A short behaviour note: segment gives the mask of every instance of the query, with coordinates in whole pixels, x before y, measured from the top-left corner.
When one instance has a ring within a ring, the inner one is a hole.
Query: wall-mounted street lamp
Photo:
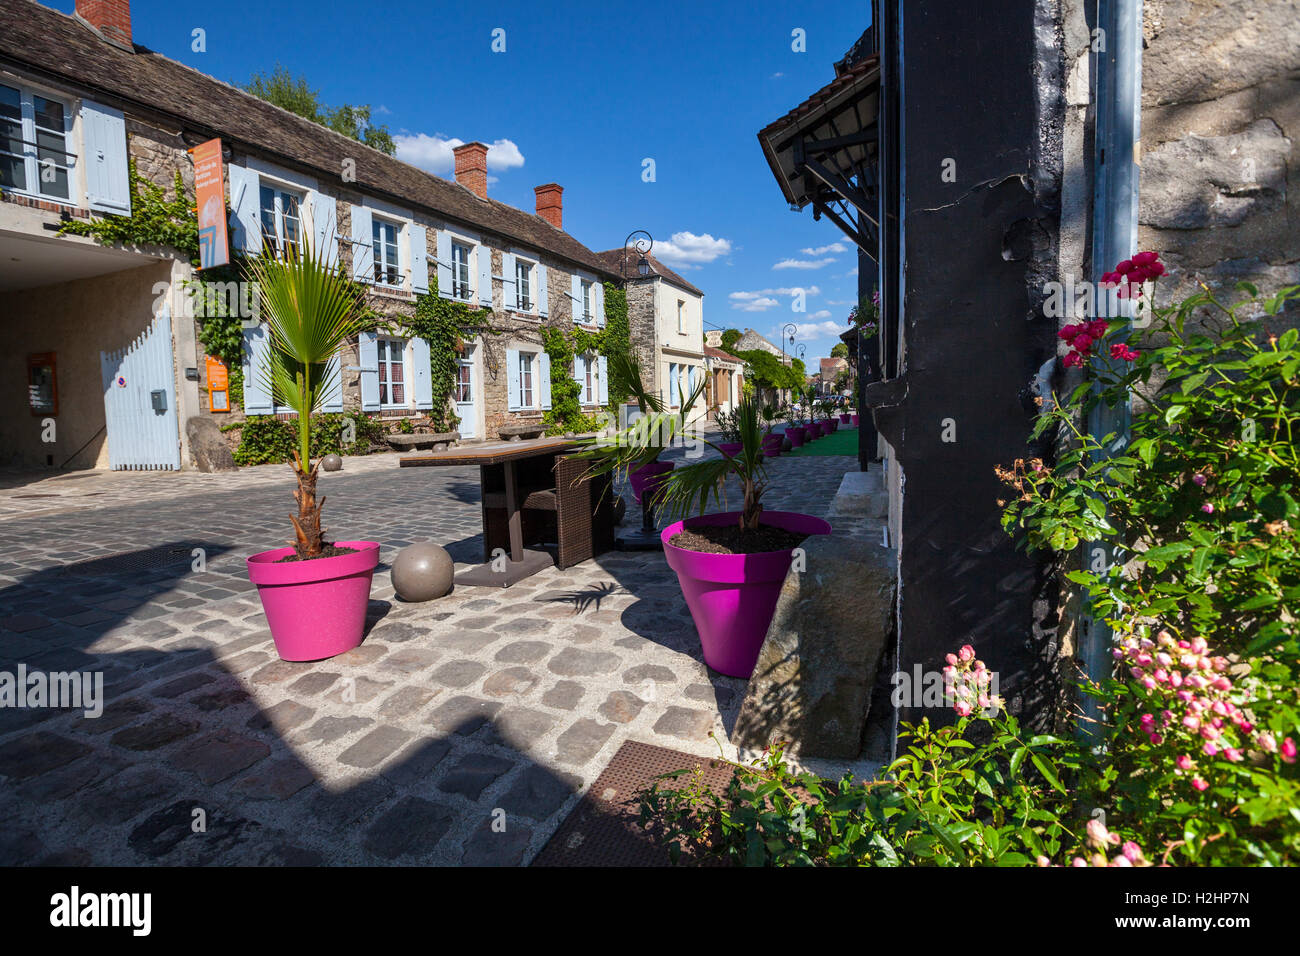
[[[806,344],[800,343],[795,350],[796,356],[801,361],[805,359],[806,353]]]
[[[637,258],[636,269],[638,277],[647,277],[650,273],[650,266],[647,257],[653,246],[653,238],[646,230],[635,230],[625,239],[624,254],[620,263],[620,274],[625,281],[630,278],[628,274],[629,252],[634,252]]]

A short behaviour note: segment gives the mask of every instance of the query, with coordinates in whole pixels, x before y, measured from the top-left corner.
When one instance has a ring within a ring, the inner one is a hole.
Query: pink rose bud
[[[1276,753],[1278,749],[1276,740],[1272,733],[1265,731],[1257,736],[1256,743],[1261,749],[1267,753]]]
[[[1177,757],[1175,762],[1177,767],[1181,770],[1190,770],[1194,765],[1193,760],[1187,754],[1182,754]]]
[[[1138,844],[1132,841],[1126,841],[1122,847],[1123,856],[1132,863],[1140,862],[1143,858],[1143,854]]]
[[[1192,783],[1193,788],[1200,792],[1208,789],[1208,783],[1198,776],[1193,778]]]
[[[975,657],[975,651],[971,645],[965,645],[959,649],[959,657],[961,661],[966,662],[972,661]]]
[[[1293,739],[1289,736],[1284,739],[1279,752],[1286,763],[1295,763],[1297,755],[1297,748]]]
[[[1116,271],[1122,274],[1126,274],[1132,271],[1134,264],[1133,260],[1126,259],[1117,264],[1115,272]]]
[[[1201,509],[1204,513],[1209,514],[1213,514],[1215,510],[1214,504],[1207,502],[1201,505]]]
[[[1192,476],[1193,482],[1198,486],[1204,487],[1207,482],[1207,477],[1202,473],[1197,473]]]

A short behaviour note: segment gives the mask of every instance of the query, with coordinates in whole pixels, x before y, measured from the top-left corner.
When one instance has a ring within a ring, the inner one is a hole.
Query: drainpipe
[[[1091,259],[1092,280],[1096,289],[1102,275],[1137,251],[1141,98],[1142,0],[1098,0],[1098,23],[1105,46],[1093,54],[1096,113],[1095,138],[1095,178]],[[1094,617],[1086,599],[1077,624],[1079,655],[1088,676],[1096,682],[1111,675],[1113,633],[1104,620]],[[1097,407],[1088,417],[1088,434],[1098,439],[1114,432],[1118,436],[1104,452],[1107,456],[1119,453],[1129,442],[1130,408],[1127,401],[1118,408]],[[1090,568],[1100,562],[1109,568],[1115,558],[1112,549],[1095,542],[1082,544],[1084,566]],[[1108,316],[1133,318],[1132,300],[1120,300],[1112,289],[1107,295]],[[1099,713],[1095,701],[1088,696],[1083,703],[1085,715],[1095,719]],[[1103,356],[1095,360],[1095,368],[1109,368],[1112,360]],[[1131,326],[1119,336],[1127,339]]]

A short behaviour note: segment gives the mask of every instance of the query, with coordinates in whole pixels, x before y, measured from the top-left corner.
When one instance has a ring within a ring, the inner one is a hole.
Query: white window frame
[[[537,378],[539,371],[538,352],[519,350],[519,365],[517,371],[519,375],[519,409],[536,409],[540,407],[540,394]],[[527,387],[524,381],[527,375]]]
[[[406,276],[402,267],[402,248],[407,239],[407,223],[386,215],[377,214],[372,210],[371,217],[372,221],[371,252],[372,261],[371,270],[375,286],[382,289],[401,290],[406,288]],[[392,228],[393,234],[393,254],[396,260],[389,263],[386,254],[381,262],[381,257],[375,254],[374,246],[375,242],[374,233],[376,229],[382,227]],[[388,281],[387,275],[396,274],[396,282]],[[381,279],[379,274],[382,268],[385,278]]]
[[[382,336],[377,336],[377,359],[380,372],[379,376],[380,406],[382,410],[410,410],[413,406],[409,356],[410,352],[410,344],[409,339],[393,336]],[[391,372],[391,367],[395,364],[392,358],[393,344],[401,344],[400,364],[402,369],[403,400],[399,402],[392,401],[392,382],[391,374],[385,376],[385,370]],[[383,355],[379,355],[381,345]]]
[[[78,163],[81,153],[77,152],[74,137],[76,118],[73,98],[22,82],[15,78],[0,73],[0,84],[15,90],[19,93],[19,131],[22,153],[17,154],[6,151],[6,155],[22,158],[27,188],[3,187],[6,191],[44,201],[75,207],[79,205],[81,197],[80,181],[81,173]],[[69,196],[65,198],[40,192],[41,166],[36,145],[36,130],[34,101],[36,96],[60,104],[64,111],[63,147],[65,163],[53,165],[65,170]]]
[[[679,334],[686,334],[687,331],[686,326],[685,307],[686,303],[685,300],[677,299],[677,322],[678,328],[677,330]]]
[[[537,296],[537,270],[540,262],[515,253],[515,274],[514,278],[515,300],[513,307],[514,311],[524,314],[532,315],[538,313],[539,307]],[[520,279],[522,266],[527,281],[529,302],[527,307],[524,306]]]
[[[598,322],[595,313],[595,281],[580,277],[579,279],[581,294],[581,317],[579,321],[584,325],[593,326]]]
[[[259,173],[257,206],[258,212],[258,227],[261,233],[264,253],[268,242],[273,243],[277,256],[284,250],[286,243],[284,231],[285,216],[283,201],[286,196],[293,196],[297,201],[296,217],[297,231],[296,244],[301,247],[310,224],[305,222],[304,210],[307,204],[308,190],[293,184],[289,184]],[[270,235],[263,219],[264,209],[262,192],[269,189],[272,193],[272,204],[271,213],[276,234]]]
[[[580,405],[591,406],[598,404],[599,386],[598,378],[599,372],[598,363],[599,359],[597,353],[587,353],[583,356],[585,369],[585,382],[581,384],[581,392]]]
[[[448,264],[452,278],[452,288],[449,292],[452,299],[462,302],[475,302],[477,298],[477,281],[478,277],[477,266],[477,259],[479,243],[474,239],[448,231],[451,259]],[[455,252],[457,245],[464,247],[467,251],[467,257],[464,262],[466,277],[463,296],[457,295],[458,287]]]

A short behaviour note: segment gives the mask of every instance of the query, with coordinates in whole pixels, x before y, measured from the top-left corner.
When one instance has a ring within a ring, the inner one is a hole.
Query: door
[[[172,329],[169,309],[165,305],[145,332],[123,349],[101,353],[101,370],[110,465],[113,470],[180,470],[180,455],[172,358]]]
[[[462,438],[477,438],[476,377],[474,367],[474,352],[471,348],[458,362],[455,402],[456,414],[461,420],[457,428]]]

